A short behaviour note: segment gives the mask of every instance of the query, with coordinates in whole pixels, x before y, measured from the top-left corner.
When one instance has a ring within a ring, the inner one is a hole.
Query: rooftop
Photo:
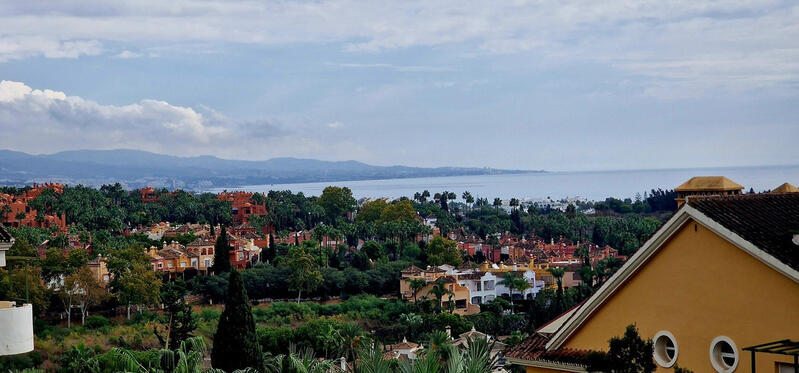
[[[702,197],[690,198],[689,205],[774,257],[794,269],[799,271],[799,246],[792,241],[795,234],[799,234],[799,194],[795,193],[788,194],[751,194],[734,196],[714,197]]]
[[[778,187],[771,191],[771,193],[799,193],[799,188],[791,184],[786,182]]]
[[[678,192],[693,191],[727,191],[742,190],[744,187],[723,176],[695,176],[673,190]]]

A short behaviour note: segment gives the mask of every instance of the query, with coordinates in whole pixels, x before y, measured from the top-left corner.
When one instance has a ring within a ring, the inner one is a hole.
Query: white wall
[[[32,305],[26,304],[21,307],[0,308],[0,356],[19,354],[32,351],[34,347],[33,320]]]

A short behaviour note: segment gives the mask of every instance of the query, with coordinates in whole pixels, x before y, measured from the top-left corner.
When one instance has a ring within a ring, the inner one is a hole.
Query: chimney
[[[447,337],[450,339],[451,339],[451,328],[448,324],[445,329]]]

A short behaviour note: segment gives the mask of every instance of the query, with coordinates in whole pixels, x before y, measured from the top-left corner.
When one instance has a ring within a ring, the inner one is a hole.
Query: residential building
[[[401,361],[412,361],[417,359],[419,354],[424,347],[420,344],[409,342],[404,337],[402,342],[397,344],[384,345],[384,357],[388,359],[393,359]]]
[[[32,351],[34,347],[33,320],[32,304],[26,304],[18,305],[15,301],[5,300],[0,300],[0,356],[14,355]],[[14,239],[0,223],[0,267],[5,267],[6,263],[6,252],[13,245]]]
[[[416,293],[416,299],[420,300],[425,299],[436,299],[435,295],[431,292],[438,282],[443,282],[450,294],[444,296],[441,300],[441,307],[444,309],[452,309],[455,314],[466,315],[479,313],[480,307],[471,303],[471,294],[468,288],[460,283],[457,275],[452,275],[445,269],[437,267],[429,267],[424,270],[412,266],[401,271],[400,290],[403,298],[412,301],[414,300],[414,292],[410,285],[410,279],[422,279],[426,281],[426,285]]]
[[[230,202],[231,204],[233,219],[235,224],[249,223],[249,217],[253,215],[260,216],[267,216],[266,203],[256,203],[253,199],[254,193],[241,191],[237,191],[235,192],[227,192],[218,194],[217,198],[220,200]]]
[[[88,261],[87,265],[92,272],[94,276],[96,281],[107,286],[110,284],[111,278],[111,274],[107,266],[107,262],[105,258],[100,254],[98,254],[97,258]]]
[[[210,238],[205,238],[199,237],[186,246],[186,251],[197,256],[199,265],[197,269],[201,272],[207,274],[213,265],[215,241]]]
[[[168,244],[164,242],[163,249],[159,250],[152,246],[146,253],[151,257],[151,263],[155,271],[173,274],[182,274],[186,269],[190,268],[199,269],[199,256],[187,251],[184,246],[176,242],[172,242]]]
[[[50,189],[59,194],[63,192],[63,185],[55,183],[48,183],[40,185],[34,184],[32,189],[26,191],[19,195],[15,195],[0,193],[0,224],[4,224],[14,227],[26,226],[47,228],[52,227],[56,227],[61,231],[65,231],[67,226],[66,219],[64,214],[53,214],[41,213],[28,204],[45,190]]]
[[[608,339],[623,334],[627,325],[635,324],[641,336],[654,340],[654,357],[658,372],[672,371],[676,365],[697,372],[779,372],[794,371],[799,349],[799,215],[799,193],[738,195],[732,193],[712,196],[691,196],[677,211],[601,288],[583,303],[543,327],[535,334],[506,353],[509,362],[526,366],[527,372],[586,372],[582,359],[588,351],[608,350]]]
[[[725,195],[739,195],[744,187],[723,176],[697,176],[690,179],[674,189],[677,194],[677,201],[678,207],[685,203],[688,198],[694,196]]]

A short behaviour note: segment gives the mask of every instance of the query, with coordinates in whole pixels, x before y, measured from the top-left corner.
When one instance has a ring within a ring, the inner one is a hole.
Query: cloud
[[[6,62],[12,60],[16,60],[39,56],[43,56],[47,58],[77,58],[83,55],[90,56],[101,54],[102,50],[100,42],[96,40],[61,40],[44,36],[0,36],[0,62]]]
[[[39,153],[47,153],[78,148],[97,149],[131,148],[177,155],[199,155],[208,154],[241,159],[263,159],[280,155],[331,157],[345,156],[347,149],[359,150],[356,146],[328,139],[323,143],[312,138],[309,128],[287,124],[275,119],[264,119],[244,121],[233,119],[205,106],[195,108],[173,105],[165,101],[149,99],[126,105],[106,105],[58,91],[33,89],[24,83],[0,80],[0,148]]]
[[[649,78],[650,88],[690,92],[717,89],[747,90],[768,87],[795,87],[799,78],[799,48],[794,41],[799,40],[799,1],[749,0],[730,2],[683,0],[665,2],[660,0],[556,1],[435,1],[413,0],[387,3],[364,0],[323,0],[310,2],[196,1],[121,0],[99,6],[94,2],[74,0],[55,3],[0,2],[0,24],[4,24],[4,36],[0,37],[0,62],[40,56],[51,58],[74,58],[102,53],[105,42],[134,50],[169,50],[184,53],[206,53],[219,45],[270,46],[332,44],[355,56],[415,48],[424,48],[467,57],[491,55],[519,55],[531,63],[561,66],[567,64],[601,64],[630,75]],[[356,62],[337,65],[348,68],[379,68],[405,72],[436,72],[452,70],[435,66]],[[133,57],[140,53],[124,51],[115,57]]]
[[[139,58],[143,56],[142,54],[134,52],[128,50],[124,50],[124,51],[116,55],[115,58],[124,59],[126,59]]]
[[[385,63],[371,63],[367,64],[359,63],[338,63],[330,65],[346,68],[356,68],[379,69],[386,69],[401,72],[444,72],[455,71],[455,69],[447,67],[425,66],[401,65],[397,65]]]
[[[332,129],[336,129],[344,127],[344,125],[342,122],[338,121],[334,121],[334,122],[329,123],[326,125],[327,127]]]

